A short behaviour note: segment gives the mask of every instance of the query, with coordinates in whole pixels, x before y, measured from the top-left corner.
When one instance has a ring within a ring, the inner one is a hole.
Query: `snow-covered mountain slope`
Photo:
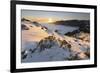
[[[66,35],[64,35],[66,32],[73,31],[79,28],[77,27],[78,28],[68,27],[68,28],[63,26],[54,25],[50,24],[46,25],[45,23],[45,25],[43,24],[36,26],[37,22],[36,24],[28,21],[24,21],[23,20],[22,25],[24,25],[29,29],[22,30],[22,48],[21,53],[22,63],[25,62],[35,62],[52,61],[61,61],[68,60],[66,61],[73,60],[80,60],[89,59],[90,48],[89,41],[85,41],[90,38],[89,37],[87,39],[87,36],[89,36],[89,34],[83,33],[85,34],[81,34],[77,37],[83,38],[84,37],[84,41],[83,39],[78,39],[75,37],[70,37]],[[61,30],[60,27],[60,26],[61,26]],[[57,30],[59,31],[54,31]],[[85,36],[83,35],[85,35],[87,35]]]

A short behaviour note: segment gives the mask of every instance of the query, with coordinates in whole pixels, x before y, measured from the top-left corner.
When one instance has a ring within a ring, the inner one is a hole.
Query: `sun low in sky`
[[[59,19],[55,18],[43,17],[38,17],[28,16],[24,16],[26,17],[22,17],[28,19],[32,21],[35,21],[41,23],[51,23],[57,21],[59,21]]]
[[[81,20],[90,20],[90,14],[88,13],[84,13],[80,12],[82,13],[78,12],[67,12],[57,11],[59,12],[55,11],[49,11],[35,10],[21,10],[21,18],[26,18],[30,20],[35,21],[42,23],[50,23],[60,20],[74,20],[72,19]]]
[[[53,22],[53,19],[52,18],[48,18],[48,22],[51,22],[49,23]]]

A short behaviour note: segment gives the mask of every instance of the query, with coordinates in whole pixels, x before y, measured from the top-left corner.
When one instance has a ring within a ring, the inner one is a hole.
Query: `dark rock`
[[[29,29],[26,25],[22,24],[21,25],[21,29],[24,30],[29,30]]]
[[[79,27],[79,30],[85,32],[90,33],[90,21],[88,20],[67,20],[63,21],[57,21],[53,23],[55,24],[68,26]]]

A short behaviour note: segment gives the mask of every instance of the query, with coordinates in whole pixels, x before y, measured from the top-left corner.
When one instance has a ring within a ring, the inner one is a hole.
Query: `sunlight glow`
[[[50,18],[48,20],[49,24],[51,22],[53,22],[53,20],[54,19]]]

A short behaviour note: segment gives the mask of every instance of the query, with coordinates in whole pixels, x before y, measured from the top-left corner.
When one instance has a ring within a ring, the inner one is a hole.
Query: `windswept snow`
[[[67,27],[63,25],[50,24],[41,24],[46,27],[50,30],[54,31],[57,30],[60,34],[64,34],[68,32],[72,32],[74,30],[78,29],[78,27],[74,27],[68,26]]]
[[[88,39],[89,39],[89,34],[85,34],[85,33],[78,37],[82,38],[80,37],[85,37],[84,40],[78,39],[74,37],[65,36],[64,34],[68,32],[74,31],[75,30],[79,28],[77,27],[65,26],[61,25],[47,24],[40,24],[43,26],[36,26],[35,24],[31,23],[22,22],[22,24],[26,25],[29,29],[30,30],[22,30],[22,50],[21,48],[22,60],[21,58],[22,63],[25,62],[38,62],[51,61],[55,61],[72,60],[78,60],[89,59],[89,57],[85,53],[89,52],[90,48],[90,45],[88,41],[84,41]],[[50,47],[48,49],[48,45],[49,45],[53,43],[53,42],[49,42],[51,41],[51,39],[48,39],[49,35],[50,36],[56,37],[53,40],[54,41],[54,44]],[[42,49],[40,45],[41,43],[43,48],[45,43],[46,46],[47,44],[47,47],[46,47]],[[65,44],[61,42],[65,41],[64,40],[66,41]],[[39,51],[39,49],[41,49],[44,51]],[[40,43],[38,42],[43,41]],[[57,30],[57,32],[54,31]],[[44,28],[45,27],[47,28]],[[85,35],[87,36],[84,36]]]

